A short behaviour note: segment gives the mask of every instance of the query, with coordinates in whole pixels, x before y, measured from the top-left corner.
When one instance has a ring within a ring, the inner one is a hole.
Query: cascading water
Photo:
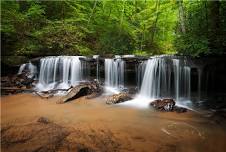
[[[152,99],[167,98],[174,98],[178,101],[182,100],[186,101],[190,100],[190,94],[191,86],[190,88],[191,74],[191,69],[188,65],[185,59],[173,59],[169,56],[158,56],[160,57],[155,57],[143,62],[138,66],[140,74],[142,81],[141,88],[139,93],[135,99],[122,103],[122,105],[126,105],[144,108],[144,107],[148,107],[149,104]],[[145,72],[142,78],[142,73],[143,69],[141,68],[145,68]],[[180,103],[178,104],[182,105],[185,103]]]
[[[26,66],[26,64],[22,64],[19,69],[19,70],[17,74],[22,74],[22,73],[24,70]]]
[[[124,87],[124,72],[125,62],[121,59],[118,57],[115,59],[105,59],[105,86],[109,88],[113,88],[118,90],[119,89]]]
[[[148,61],[143,61],[136,67],[137,81],[137,88],[140,90],[143,78],[146,66],[147,62]]]
[[[96,59],[96,79],[99,80],[99,55],[94,55],[93,58]]]
[[[77,84],[81,81],[83,80],[83,69],[82,64],[80,60],[80,56],[61,56],[57,57],[48,57],[41,59],[40,64],[39,82],[38,83],[36,87],[39,90],[47,90],[57,88],[61,89],[65,89],[71,86],[72,85],[73,86]]]
[[[197,96],[199,101],[201,98],[201,89],[202,75],[202,70],[200,67],[198,70],[198,85],[197,89],[198,87],[198,93],[197,91],[198,94]]]
[[[140,95],[143,96],[150,98],[155,98],[172,97],[176,99],[176,100],[185,99],[190,99],[190,66],[189,68],[183,60],[166,58],[162,57],[155,57],[157,58],[150,59],[148,60],[145,71],[141,88]]]
[[[33,65],[31,62],[24,64],[21,65],[17,74],[21,74],[25,71],[29,72],[27,73],[27,77],[32,78],[32,77],[36,77],[37,71],[37,69],[35,65]]]
[[[170,82],[171,74],[171,70],[172,69],[168,68],[167,60],[166,60],[159,58],[155,58],[153,59],[149,59],[147,63],[146,68],[144,75],[140,93],[140,95],[145,96],[150,98],[154,98],[165,97],[169,95],[171,90],[170,88],[171,86]]]
[[[180,76],[180,67],[179,60],[177,59],[173,59],[173,64],[174,68],[173,66],[174,74],[174,81],[175,95],[176,100],[180,99],[179,98],[179,90],[180,92],[179,88]]]
[[[173,59],[173,64],[174,78],[174,82],[175,98],[176,100],[185,99],[190,99],[191,83],[191,68],[189,66],[185,65],[185,60]],[[181,62],[183,63],[180,63]]]

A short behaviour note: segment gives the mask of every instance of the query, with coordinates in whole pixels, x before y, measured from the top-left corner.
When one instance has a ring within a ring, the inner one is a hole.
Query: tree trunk
[[[97,0],[95,0],[93,8],[90,16],[88,22],[88,26],[89,24],[91,19],[94,13],[95,7],[96,9]]]
[[[151,44],[153,44],[154,40],[154,38],[156,31],[157,25],[159,14],[160,0],[157,0],[156,3],[156,18],[154,24],[154,28],[152,29],[154,29],[151,40]]]
[[[185,20],[185,15],[184,11],[183,0],[178,0],[179,10],[179,16],[181,28],[181,30],[183,34],[186,33]]]

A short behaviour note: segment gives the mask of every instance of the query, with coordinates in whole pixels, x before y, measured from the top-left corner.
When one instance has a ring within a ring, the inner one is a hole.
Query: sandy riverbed
[[[214,122],[205,118],[201,115],[193,112],[189,112],[180,114],[172,112],[163,113],[154,111],[150,109],[139,109],[115,105],[106,105],[101,98],[87,100],[84,97],[64,104],[56,104],[58,96],[50,99],[43,99],[31,94],[19,94],[16,95],[1,97],[1,131],[2,151],[10,151],[14,152],[19,151],[102,151],[110,152],[112,151],[157,152],[164,152],[173,151],[184,152],[198,152],[203,151],[208,152],[220,152],[226,150],[226,130]],[[37,121],[40,117],[44,117],[48,122]]]

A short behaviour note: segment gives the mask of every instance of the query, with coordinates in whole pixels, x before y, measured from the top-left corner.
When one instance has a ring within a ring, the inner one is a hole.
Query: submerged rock
[[[46,124],[50,123],[49,119],[44,117],[39,117],[37,120],[37,122],[41,123]]]
[[[129,95],[128,93],[118,93],[120,94],[115,94],[111,96],[107,97],[106,102],[106,104],[115,104],[130,100],[132,99]]]
[[[169,99],[168,98],[164,99],[159,99],[155,100],[149,104],[151,105],[149,106],[155,107],[153,108],[159,111],[167,111],[165,112],[174,111],[180,113],[186,112],[188,110],[185,108],[176,106],[175,104],[176,104],[174,100],[173,99]]]

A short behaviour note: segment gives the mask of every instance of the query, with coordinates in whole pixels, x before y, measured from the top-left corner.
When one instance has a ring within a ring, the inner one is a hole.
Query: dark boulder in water
[[[173,112],[174,111],[180,113],[186,112],[188,110],[185,108],[176,106],[175,104],[176,104],[174,100],[173,99],[169,99],[168,98],[164,99],[159,99],[155,100],[149,104],[151,105],[149,106],[155,107],[153,108],[159,111],[164,111],[169,112],[169,111]]]
[[[162,111],[173,111],[173,109],[175,105],[175,101],[172,99],[161,99],[163,100],[159,99],[157,100],[155,100],[149,104],[157,110]]]
[[[183,107],[174,106],[173,111],[177,112],[178,113],[182,113],[187,112],[187,109]]]
[[[111,96],[107,97],[106,102],[106,104],[115,104],[130,100],[132,99],[129,95],[128,93],[118,93],[120,94],[115,94]]]

